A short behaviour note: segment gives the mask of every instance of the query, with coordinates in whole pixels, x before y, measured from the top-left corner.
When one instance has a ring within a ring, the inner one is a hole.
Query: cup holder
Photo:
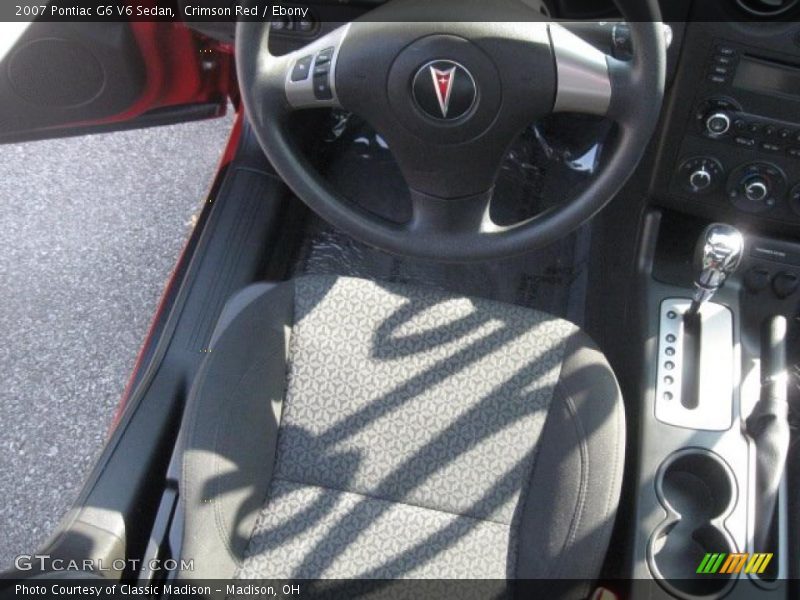
[[[731,537],[724,527],[723,521],[732,511],[736,498],[736,482],[730,469],[717,455],[705,450],[691,448],[672,455],[662,464],[656,478],[656,490],[659,500],[667,512],[667,518],[653,532],[648,545],[648,564],[656,579],[673,595],[683,598],[713,597],[725,594],[735,581],[735,574],[697,574],[696,570],[707,553],[736,553],[736,547]]]

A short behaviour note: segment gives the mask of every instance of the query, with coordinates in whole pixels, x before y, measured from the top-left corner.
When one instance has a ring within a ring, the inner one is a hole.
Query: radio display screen
[[[743,56],[739,63],[734,80],[733,85],[739,88],[764,93],[795,97],[800,96],[800,69],[758,59],[748,56]]]

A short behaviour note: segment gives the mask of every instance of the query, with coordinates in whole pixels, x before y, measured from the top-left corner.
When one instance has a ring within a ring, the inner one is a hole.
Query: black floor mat
[[[337,274],[432,287],[463,295],[482,297],[539,309],[583,325],[587,284],[591,226],[585,225],[551,246],[511,259],[473,264],[445,264],[392,255],[363,244],[312,215],[291,274]],[[595,170],[603,145],[592,142],[575,152],[544,140],[541,128],[530,127],[514,144],[502,167],[492,208],[495,221],[514,222],[553,206],[552,199],[568,198]],[[329,158],[327,176],[333,185],[354,202],[387,218],[402,222],[408,215],[408,193],[400,172],[383,140],[364,123],[345,113],[334,114],[329,136],[321,142]],[[583,122],[592,140],[598,139],[598,131]],[[600,139],[609,132],[600,130]]]
[[[444,264],[396,256],[372,248],[351,238],[314,217],[304,241],[294,268],[293,276],[305,274],[331,274],[352,276],[432,287],[463,295],[483,297],[538,309],[570,320],[580,325],[583,321],[587,276],[586,268],[590,234],[590,229],[585,227],[550,247],[515,258],[491,263]]]

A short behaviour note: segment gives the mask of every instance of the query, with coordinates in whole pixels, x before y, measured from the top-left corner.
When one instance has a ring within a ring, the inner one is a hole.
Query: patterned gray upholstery
[[[476,578],[505,579],[510,533],[508,525],[366,496],[350,492],[274,479],[268,503],[260,517],[244,563],[237,574],[238,578],[398,578]]]
[[[524,521],[539,527],[536,494],[548,494],[545,488],[530,492],[531,482],[545,480],[563,464],[568,482],[555,487],[575,497],[558,500],[553,519],[560,526],[538,537],[545,552],[567,557],[571,542],[607,543],[621,480],[620,418],[612,417],[618,403],[617,385],[599,352],[566,370],[583,373],[566,388],[560,380],[567,354],[586,347],[586,337],[573,325],[540,312],[484,300],[453,297],[445,293],[355,279],[321,276],[301,278],[264,294],[248,307],[252,315],[292,298],[285,393],[277,434],[258,440],[240,422],[238,436],[223,422],[236,405],[191,420],[186,450],[182,496],[188,511],[184,547],[186,557],[201,557],[211,544],[209,536],[191,532],[212,516],[192,519],[230,491],[215,488],[211,463],[224,465],[248,492],[246,506],[226,507],[221,499],[213,518],[238,578],[502,578],[530,572],[518,565],[519,527]],[[595,378],[605,391],[599,409],[607,413],[595,427],[599,438],[613,437],[606,474],[593,463],[591,477],[584,429],[589,421],[572,418],[584,408]],[[248,318],[238,318],[223,333],[208,360],[227,348],[236,353]],[[192,412],[202,412],[222,402],[202,379],[195,385]],[[542,437],[559,438],[567,448],[563,457],[537,461]],[[587,494],[595,491],[608,505],[586,519]],[[261,359],[241,366],[252,388]],[[234,456],[240,444],[248,444],[258,459]],[[243,480],[260,460],[263,472],[249,474],[257,483]],[[230,362],[225,370],[229,383],[237,381]],[[589,482],[599,476],[604,483],[594,491]],[[549,424],[555,411],[566,425]],[[239,538],[255,522],[249,542]],[[259,395],[231,390],[232,398]],[[213,419],[217,422],[207,430],[196,424]],[[263,509],[251,509],[263,493]],[[266,403],[256,397],[250,411]],[[272,390],[263,397],[273,400],[280,392]],[[556,397],[563,409],[549,410]],[[587,567],[596,576],[597,558]],[[529,543],[523,554],[527,557],[536,544]],[[283,341],[264,356],[274,356]],[[250,362],[244,353],[234,360]],[[280,330],[272,323],[266,331]]]
[[[240,576],[258,576],[278,573],[280,577],[443,576],[505,577],[511,521],[527,476],[560,368],[565,342],[576,329],[572,324],[530,310],[488,301],[451,298],[445,294],[347,278],[315,277],[296,280],[295,319],[289,355],[289,382],[279,435],[277,460],[270,499],[259,519]],[[293,513],[302,514],[303,530],[292,536],[280,535]],[[447,553],[433,553],[425,542],[444,535],[450,547]],[[393,532],[392,545],[385,545],[387,532]],[[376,544],[392,552],[373,552]],[[325,547],[350,551],[327,553]],[[280,498],[289,488],[291,500]]]

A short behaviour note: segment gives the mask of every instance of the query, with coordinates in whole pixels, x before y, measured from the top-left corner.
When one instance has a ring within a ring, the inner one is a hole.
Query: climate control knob
[[[706,131],[710,136],[717,137],[724,135],[730,130],[731,124],[731,120],[728,114],[723,111],[716,111],[708,115],[705,121],[705,125]]]
[[[693,195],[706,195],[719,188],[724,178],[724,171],[720,163],[715,158],[702,156],[685,159],[678,168],[677,179],[683,191],[687,192]]]
[[[712,182],[712,177],[711,175],[704,165],[691,173],[689,177],[689,184],[694,191],[699,192],[709,187]]]
[[[756,176],[744,182],[743,189],[745,197],[752,202],[761,202],[767,199],[770,195],[769,182],[764,179],[764,178]]]
[[[749,213],[760,213],[770,210],[785,197],[788,185],[784,174],[779,167],[773,164],[764,162],[757,162],[738,167],[730,175],[726,188],[727,193],[730,200],[736,208]]]

